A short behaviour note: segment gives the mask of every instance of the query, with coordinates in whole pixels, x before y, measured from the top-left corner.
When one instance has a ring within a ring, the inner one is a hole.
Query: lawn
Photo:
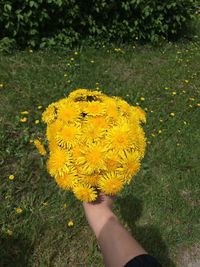
[[[199,160],[200,148],[199,144],[200,128],[200,39],[196,37],[196,41],[174,43],[166,43],[161,47],[140,46],[112,47],[103,46],[97,49],[86,46],[69,51],[58,50],[36,51],[28,50],[10,55],[0,55],[0,198],[0,266],[12,267],[35,266],[44,267],[53,266],[58,267],[75,266],[98,267],[103,266],[102,257],[94,236],[87,224],[81,204],[70,193],[60,190],[55,182],[48,174],[45,167],[45,160],[39,156],[32,142],[36,136],[41,136],[45,129],[41,121],[41,114],[47,105],[67,95],[76,88],[98,89],[109,95],[120,96],[132,105],[138,105],[147,111],[147,123],[144,127],[148,141],[147,151],[140,172],[116,199],[114,208],[116,213],[138,241],[166,267],[180,266],[179,253],[199,243],[200,232],[199,217],[200,173]],[[73,221],[73,225],[69,226],[69,221]],[[20,113],[28,110],[28,114]]]

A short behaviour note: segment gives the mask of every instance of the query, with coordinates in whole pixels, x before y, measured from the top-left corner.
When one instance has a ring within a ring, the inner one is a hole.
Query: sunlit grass
[[[45,129],[41,121],[41,113],[48,104],[63,97],[76,88],[84,88],[101,90],[106,94],[119,96],[133,105],[140,105],[147,113],[147,122],[145,129],[148,140],[148,148],[141,170],[131,185],[124,190],[116,200],[115,210],[123,222],[150,253],[157,257],[166,267],[175,266],[175,254],[182,246],[189,246],[198,241],[199,231],[199,152],[200,82],[199,75],[200,49],[198,40],[184,45],[168,43],[161,48],[141,47],[103,47],[99,49],[84,47],[67,53],[50,51],[42,52],[19,52],[13,55],[0,57],[0,166],[1,170],[0,189],[0,247],[5,247],[0,252],[0,261],[6,266],[102,266],[102,258],[95,239],[85,220],[81,204],[71,194],[60,190],[53,179],[46,172],[44,160],[40,158],[32,142],[34,138],[40,136]]]

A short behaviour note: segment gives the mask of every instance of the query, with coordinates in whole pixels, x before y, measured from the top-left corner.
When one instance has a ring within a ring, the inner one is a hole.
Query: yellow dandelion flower
[[[24,211],[19,207],[17,207],[16,209],[15,207],[15,212],[18,214],[20,214]]]
[[[99,91],[93,91],[86,89],[78,89],[74,91],[69,94],[69,99],[76,101],[74,102],[79,101],[87,101],[96,100],[100,100],[102,95],[104,95]]]
[[[87,125],[82,128],[83,132],[82,137],[81,135],[82,142],[90,143],[96,141],[98,141],[104,136],[105,132],[106,129],[98,127],[95,126],[95,125],[88,123]]]
[[[104,98],[104,103],[106,106],[106,113],[108,117],[114,119],[112,120],[117,121],[119,114],[117,104],[115,100],[107,97]]]
[[[53,139],[55,139],[55,134],[59,131],[60,131],[63,126],[63,122],[62,121],[57,119],[57,120],[47,126],[46,137],[47,135],[47,140],[49,141]]]
[[[73,192],[77,198],[78,199],[85,202],[91,202],[95,200],[96,200],[97,196],[97,193],[95,189],[88,185],[80,185],[76,186],[73,190]]]
[[[55,150],[60,148],[55,138],[52,138],[49,142],[49,149],[53,154],[54,150]]]
[[[74,222],[71,220],[70,219],[67,223],[68,227],[73,227],[74,226]]]
[[[83,168],[84,172],[88,174],[90,174],[96,171],[102,170],[106,170],[105,162],[104,157],[105,159],[105,155],[106,149],[102,147],[98,144],[90,144],[92,145],[87,145],[89,146],[85,148],[85,152],[83,157],[82,158],[82,162],[80,163],[84,163]],[[77,162],[78,164],[81,162]]]
[[[15,178],[16,177],[12,174],[13,175],[9,175],[8,179],[9,177],[9,180],[14,180]]]
[[[77,120],[77,119],[80,115],[81,111],[80,110],[79,105],[78,105],[74,103],[71,103],[67,102],[69,103],[60,104],[58,108],[58,119],[63,120],[65,122],[72,122],[76,120]]]
[[[84,184],[93,186],[97,186],[98,184],[98,182],[100,178],[101,177],[99,173],[93,173],[89,175],[81,175],[79,176],[79,180],[84,186]]]
[[[7,229],[6,232],[6,234],[10,235],[9,236],[13,235],[13,231],[9,229]]]
[[[111,171],[115,171],[119,166],[120,168],[120,163],[119,154],[112,150],[111,150],[107,152],[105,156],[105,161],[107,169],[107,170]]]
[[[139,107],[131,107],[131,112],[132,110],[131,115],[131,119],[134,121],[138,121],[138,120],[144,123],[146,123],[146,114],[144,110]]]
[[[119,98],[115,97],[112,98],[117,99],[117,105],[119,110],[122,115],[130,115],[131,113],[131,106],[125,101]]]
[[[137,127],[136,130],[135,135],[133,136],[135,136],[132,143],[134,148],[138,151],[140,158],[141,160],[144,156],[144,155],[146,147],[146,139],[144,131],[141,127]]]
[[[114,172],[110,172],[103,175],[103,177],[99,180],[98,185],[99,189],[103,192],[108,195],[113,195],[117,193],[122,190],[123,186],[123,181],[121,177],[117,176],[118,175]]]
[[[20,122],[24,122],[22,123],[27,122],[28,119],[25,117],[24,117],[20,119]]]
[[[107,134],[106,139],[108,146],[110,146],[110,148],[114,149],[117,151],[123,150],[129,148],[131,143],[131,132],[130,128],[125,125],[121,124],[123,125],[115,126],[111,129],[110,130]]]
[[[72,168],[72,166],[69,170],[62,175],[57,175],[56,174],[55,179],[60,188],[64,189],[65,190],[69,190],[73,188],[76,184],[77,180],[76,172],[75,168]]]
[[[59,145],[64,148],[70,148],[75,145],[78,141],[79,137],[80,139],[81,132],[80,128],[72,125],[65,125],[56,135],[56,139]]]
[[[97,116],[105,114],[106,109],[105,104],[98,101],[91,101],[93,102],[88,102],[86,107],[84,108],[84,112],[88,114],[89,115],[93,116]]]
[[[200,107],[200,103],[195,104],[199,107]]]
[[[109,122],[107,117],[103,116],[96,116],[94,117],[89,117],[87,120],[87,124],[90,125],[94,126],[96,128],[100,128],[107,129],[112,125]]]
[[[54,150],[53,153],[50,153],[50,156],[47,162],[47,166],[49,173],[53,176],[60,175],[60,176],[64,175],[68,170],[69,172],[69,167],[68,167],[71,163],[71,157],[70,153],[64,150],[58,148]]]
[[[21,112],[20,113],[20,114],[25,115],[29,114],[29,112],[27,111],[23,111]]]
[[[85,145],[79,144],[75,145],[73,148],[72,146],[71,152],[72,150],[72,155],[74,162],[77,161],[75,160],[83,156],[84,155],[84,151]]]
[[[123,170],[125,179],[126,182],[129,182],[130,177],[132,177],[136,175],[140,168],[140,161],[139,153],[137,152],[129,152],[127,151],[122,154],[121,155],[121,161],[120,161],[123,167],[122,166]],[[128,180],[126,180],[127,176],[128,178]]]
[[[47,153],[45,148],[43,144],[41,143],[39,139],[35,139],[34,142],[34,144],[38,151],[40,155],[44,156],[45,154],[46,156],[46,152]]]
[[[50,104],[42,114],[42,119],[44,122],[48,124],[53,122],[56,118],[56,107],[55,103],[51,103],[53,104]]]

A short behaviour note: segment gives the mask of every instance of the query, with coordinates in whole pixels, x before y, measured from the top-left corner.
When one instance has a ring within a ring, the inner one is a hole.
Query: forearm
[[[117,218],[111,210],[103,207],[97,210],[95,206],[87,210],[86,208],[86,215],[89,223],[96,236],[102,252],[104,258],[105,266],[108,267],[122,267],[132,258],[142,254],[145,254],[146,252],[121,224]]]

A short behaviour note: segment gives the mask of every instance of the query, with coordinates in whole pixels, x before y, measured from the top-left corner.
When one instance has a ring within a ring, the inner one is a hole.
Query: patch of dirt
[[[188,248],[189,247],[184,247],[180,248],[179,253],[178,252],[176,263],[177,261],[177,267],[199,267],[200,265],[200,243],[198,243],[193,246]]]

